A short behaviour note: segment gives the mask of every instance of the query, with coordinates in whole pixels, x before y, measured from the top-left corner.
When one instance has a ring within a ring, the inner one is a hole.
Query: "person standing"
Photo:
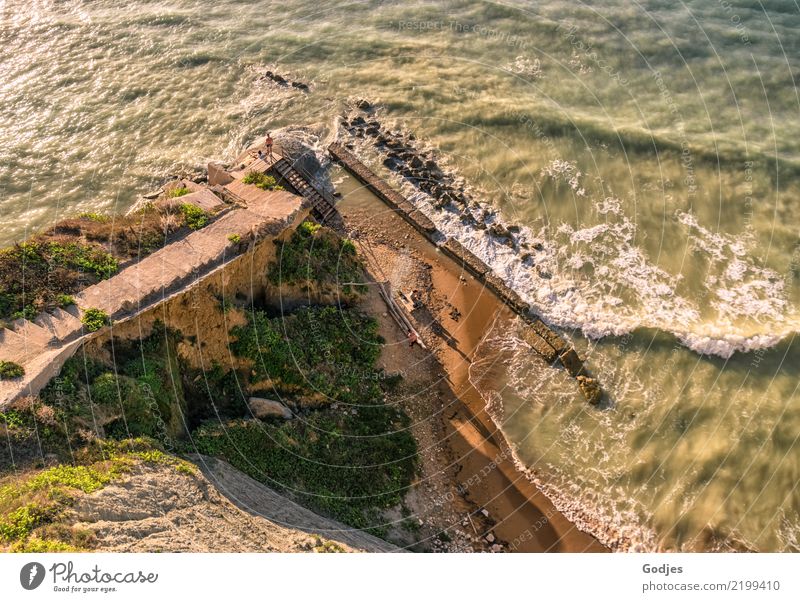
[[[265,142],[266,152],[267,157],[271,159],[273,158],[273,139],[268,131]]]

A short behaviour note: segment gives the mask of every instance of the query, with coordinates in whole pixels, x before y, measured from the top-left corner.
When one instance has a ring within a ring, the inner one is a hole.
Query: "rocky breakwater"
[[[496,220],[494,212],[476,202],[470,195],[464,181],[441,167],[433,151],[419,148],[414,133],[390,129],[382,124],[373,114],[373,107],[364,101],[359,101],[357,110],[340,120],[341,127],[353,137],[371,145],[383,158],[382,162],[385,167],[401,176],[413,186],[430,197],[434,208],[456,212],[463,224],[485,231],[505,245],[524,252],[537,248],[538,242],[530,243],[519,238],[519,226],[513,225],[507,226]]]
[[[596,406],[602,401],[602,390],[598,381],[588,373],[583,360],[570,345],[536,316],[532,315],[530,306],[498,276],[494,274],[489,266],[454,238],[444,236],[436,227],[434,223],[401,194],[395,190],[363,163],[353,154],[354,144],[338,143],[330,144],[328,149],[331,155],[380,199],[399,214],[445,254],[480,281],[511,309],[523,318],[530,327],[530,331],[526,331],[525,338],[533,350],[551,364],[558,362],[577,380],[580,390],[589,403]],[[436,171],[420,171],[428,168],[413,166],[420,164],[419,155],[405,146],[405,151],[395,155],[406,162],[388,161],[394,166],[413,176],[421,187],[449,200],[443,206],[451,202],[452,198],[466,198],[463,190],[454,190],[451,185],[454,179],[445,176],[437,166]],[[367,121],[359,115],[352,119],[344,119],[344,125],[356,136],[379,136],[380,128],[377,121]],[[434,185],[422,178],[432,178],[442,173],[443,183]],[[508,233],[509,244],[517,244],[510,229],[502,231]],[[363,110],[370,110],[370,105],[360,105]],[[376,144],[380,144],[385,138],[376,139]],[[413,162],[411,155],[419,159]],[[395,134],[395,139],[402,134]]]

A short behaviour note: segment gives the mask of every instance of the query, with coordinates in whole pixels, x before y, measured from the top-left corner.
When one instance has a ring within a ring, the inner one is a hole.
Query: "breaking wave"
[[[667,332],[695,353],[729,358],[736,352],[746,353],[774,346],[800,329],[795,309],[788,296],[784,279],[774,270],[759,266],[753,256],[754,237],[709,231],[692,212],[676,212],[675,217],[682,230],[692,262],[706,264],[701,290],[688,291],[682,274],[675,275],[655,264],[636,242],[638,225],[625,214],[622,201],[617,198],[589,199],[593,210],[585,216],[594,223],[576,226],[565,223],[546,225],[537,230],[521,225],[512,248],[486,230],[463,224],[461,212],[451,207],[436,209],[431,197],[395,174],[395,182],[444,234],[455,238],[494,269],[495,273],[532,305],[533,311],[553,325],[568,331],[579,331],[591,339],[626,335],[643,328]],[[569,186],[577,197],[588,198],[582,175],[574,162],[557,160],[542,168],[540,178]],[[487,206],[472,212],[488,225],[503,222],[495,209]]]

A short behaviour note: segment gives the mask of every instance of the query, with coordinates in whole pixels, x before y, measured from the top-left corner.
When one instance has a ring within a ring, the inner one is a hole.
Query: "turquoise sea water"
[[[124,210],[170,171],[230,158],[255,135],[291,124],[315,124],[325,137],[352,96],[378,103],[381,121],[412,130],[472,186],[473,197],[503,220],[522,225],[522,237],[542,244],[528,261],[448,214],[435,215],[440,226],[484,258],[547,319],[571,336],[609,392],[608,408],[598,412],[583,406],[573,384],[533,359],[519,336],[490,334],[472,373],[516,449],[560,506],[609,543],[678,549],[745,547],[772,550],[797,549],[800,521],[799,366],[797,344],[800,255],[800,37],[800,11],[793,1],[504,2],[206,2],[5,1],[0,7],[0,240],[8,244],[62,216],[85,210]],[[269,68],[312,85],[309,94],[257,80]]]

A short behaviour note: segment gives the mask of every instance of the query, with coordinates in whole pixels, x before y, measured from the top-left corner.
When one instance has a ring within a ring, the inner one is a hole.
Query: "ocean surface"
[[[171,172],[231,158],[248,142],[270,129],[313,123],[321,145],[336,128],[337,117],[356,96],[377,103],[381,122],[411,131],[468,185],[478,209],[493,220],[521,226],[519,239],[532,245],[529,258],[461,222],[456,214],[434,210],[426,196],[397,181],[444,230],[482,257],[550,323],[564,330],[608,391],[602,409],[587,408],[571,379],[538,361],[514,329],[487,333],[472,368],[473,379],[514,447],[520,463],[562,509],[603,541],[624,549],[730,549],[797,550],[800,545],[800,346],[797,342],[800,278],[800,10],[796,1],[696,0],[687,2],[611,0],[592,2],[451,2],[159,1],[4,1],[0,10],[0,244],[10,244],[62,217],[86,210],[124,211]],[[268,69],[311,85],[309,93],[258,79]]]

